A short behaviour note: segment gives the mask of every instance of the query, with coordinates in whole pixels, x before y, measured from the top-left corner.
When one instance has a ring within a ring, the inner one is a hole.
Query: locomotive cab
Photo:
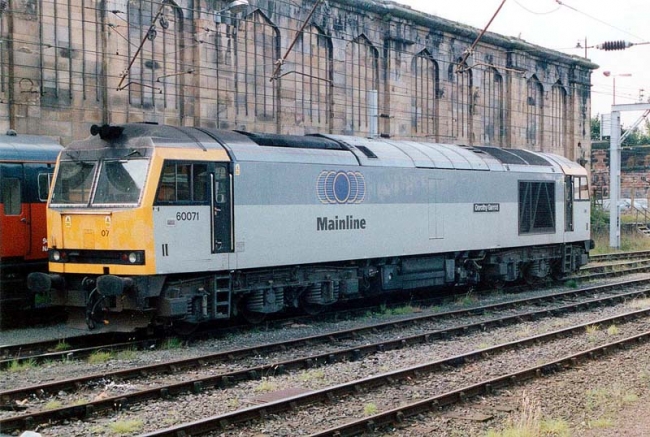
[[[60,154],[48,210],[50,236],[49,245],[49,274],[30,275],[30,288],[40,293],[49,293],[54,303],[82,309],[85,322],[93,329],[98,323],[107,324],[123,313],[126,317],[116,322],[120,329],[147,325],[157,316],[182,318],[187,314],[186,307],[181,311],[179,293],[173,286],[168,297],[162,291],[167,275],[207,270],[209,255],[229,252],[232,244],[229,174],[229,157],[220,145],[212,150],[191,143],[179,157],[177,145],[186,139],[180,128],[160,127],[165,138],[178,138],[179,142],[156,148],[152,139],[143,137],[140,128],[150,132],[157,127],[132,125],[126,129],[119,127],[94,128],[92,138],[83,142],[73,143]],[[191,235],[212,235],[197,244],[186,244]],[[220,263],[227,266],[227,260]]]

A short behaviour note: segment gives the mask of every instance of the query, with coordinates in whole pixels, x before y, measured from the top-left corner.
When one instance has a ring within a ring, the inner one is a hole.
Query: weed
[[[634,299],[627,303],[627,305],[633,308],[642,309],[650,307],[650,298],[642,298],[638,299]]]
[[[569,288],[573,288],[574,289],[578,287],[578,283],[577,280],[573,279],[572,279],[565,281],[565,286]]]
[[[118,360],[129,361],[134,360],[137,356],[137,351],[134,349],[128,349],[120,351],[115,355]]]
[[[64,340],[60,340],[57,344],[54,349],[55,352],[60,352],[68,350],[71,348],[71,345]]]
[[[120,434],[131,434],[137,432],[143,428],[143,422],[140,420],[126,420],[124,421],[119,421],[109,424],[109,428],[115,433]]]
[[[525,325],[519,331],[518,330],[516,334],[518,338],[526,338],[531,336],[532,334],[532,330],[530,326],[529,325]]]
[[[363,410],[365,415],[368,416],[376,414],[378,412],[378,408],[376,404],[372,403],[369,403],[365,405]]]
[[[394,308],[389,312],[393,315],[406,315],[414,313],[416,310],[410,305],[406,305],[406,306]]]
[[[479,301],[478,300],[477,296],[473,294],[474,293],[470,290],[462,297],[458,299],[456,303],[461,306],[470,306],[475,304]]]
[[[598,429],[609,428],[613,426],[614,424],[611,418],[599,418],[588,422],[588,427],[591,429]]]
[[[91,364],[101,364],[106,362],[112,358],[112,354],[110,352],[102,351],[96,351],[91,354],[88,358],[88,363]]]
[[[616,335],[620,333],[620,329],[615,325],[613,324],[607,328],[607,334],[611,336]]]
[[[49,400],[43,407],[43,409],[48,411],[60,408],[63,406],[62,402],[57,400]]]
[[[179,338],[173,337],[166,339],[163,343],[162,348],[166,350],[170,350],[179,349],[183,346],[183,342]]]
[[[301,381],[305,382],[314,380],[318,379],[320,380],[324,379],[325,375],[324,371],[320,369],[315,369],[317,370],[312,370],[304,372],[299,377]]]
[[[487,349],[491,347],[491,345],[487,343],[483,342],[478,345],[478,349],[483,350],[483,349]]]
[[[254,389],[255,392],[268,392],[272,391],[277,390],[277,384],[265,378],[263,378],[262,382],[256,387]]]
[[[21,360],[23,361],[16,360],[12,361],[9,366],[7,370],[10,372],[20,372],[32,369],[38,366],[34,359]]]
[[[558,419],[546,419],[541,422],[540,428],[542,435],[545,435],[561,437],[570,437],[570,432],[569,425],[566,421]]]
[[[590,341],[595,341],[596,339],[595,337],[598,332],[600,328],[598,325],[588,325],[586,328],[586,332],[588,336]]]
[[[488,430],[487,437],[524,437],[540,435],[541,425],[541,409],[537,402],[533,400],[524,392],[522,398],[519,409],[519,415],[512,418],[508,427],[502,431]]]
[[[622,402],[625,403],[632,403],[638,401],[639,397],[634,393],[627,393],[622,396]]]
[[[237,409],[240,407],[241,403],[241,401],[237,398],[232,398],[227,401],[227,406],[232,409]]]

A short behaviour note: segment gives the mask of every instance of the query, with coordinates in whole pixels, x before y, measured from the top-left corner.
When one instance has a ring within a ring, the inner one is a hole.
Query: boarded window
[[[555,194],[553,182],[545,182],[519,181],[519,234],[546,233],[555,232]]]

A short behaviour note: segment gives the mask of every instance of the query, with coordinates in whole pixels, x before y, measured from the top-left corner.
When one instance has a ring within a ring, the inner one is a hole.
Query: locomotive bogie
[[[72,145],[61,156],[48,213],[50,224],[50,274],[64,277],[64,290],[51,288],[66,306],[85,306],[87,314],[133,311],[149,314],[152,320],[163,323],[178,321],[194,323],[244,314],[254,320],[290,308],[300,308],[311,314],[337,302],[405,290],[541,279],[573,272],[585,263],[589,247],[589,208],[585,169],[562,157],[525,151],[336,136],[304,137],[144,125],[126,125]]]

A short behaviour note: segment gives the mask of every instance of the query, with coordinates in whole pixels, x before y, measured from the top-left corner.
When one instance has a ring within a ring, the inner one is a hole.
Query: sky
[[[623,40],[635,43],[650,42],[650,0],[507,0],[487,30],[507,36],[515,36],[537,45],[569,54],[584,57],[584,48],[575,48],[578,43],[584,47],[586,38],[587,47],[598,45],[606,41]],[[613,101],[613,89],[615,80],[617,104],[647,102],[650,97],[650,45],[641,44],[619,51],[606,51],[593,48],[587,48],[587,57],[600,67],[592,72],[592,117],[610,112]],[[483,29],[495,13],[503,0],[395,0],[417,10]],[[630,126],[641,116],[642,112],[622,113],[623,126]],[[609,77],[603,75],[606,70],[610,73]]]

